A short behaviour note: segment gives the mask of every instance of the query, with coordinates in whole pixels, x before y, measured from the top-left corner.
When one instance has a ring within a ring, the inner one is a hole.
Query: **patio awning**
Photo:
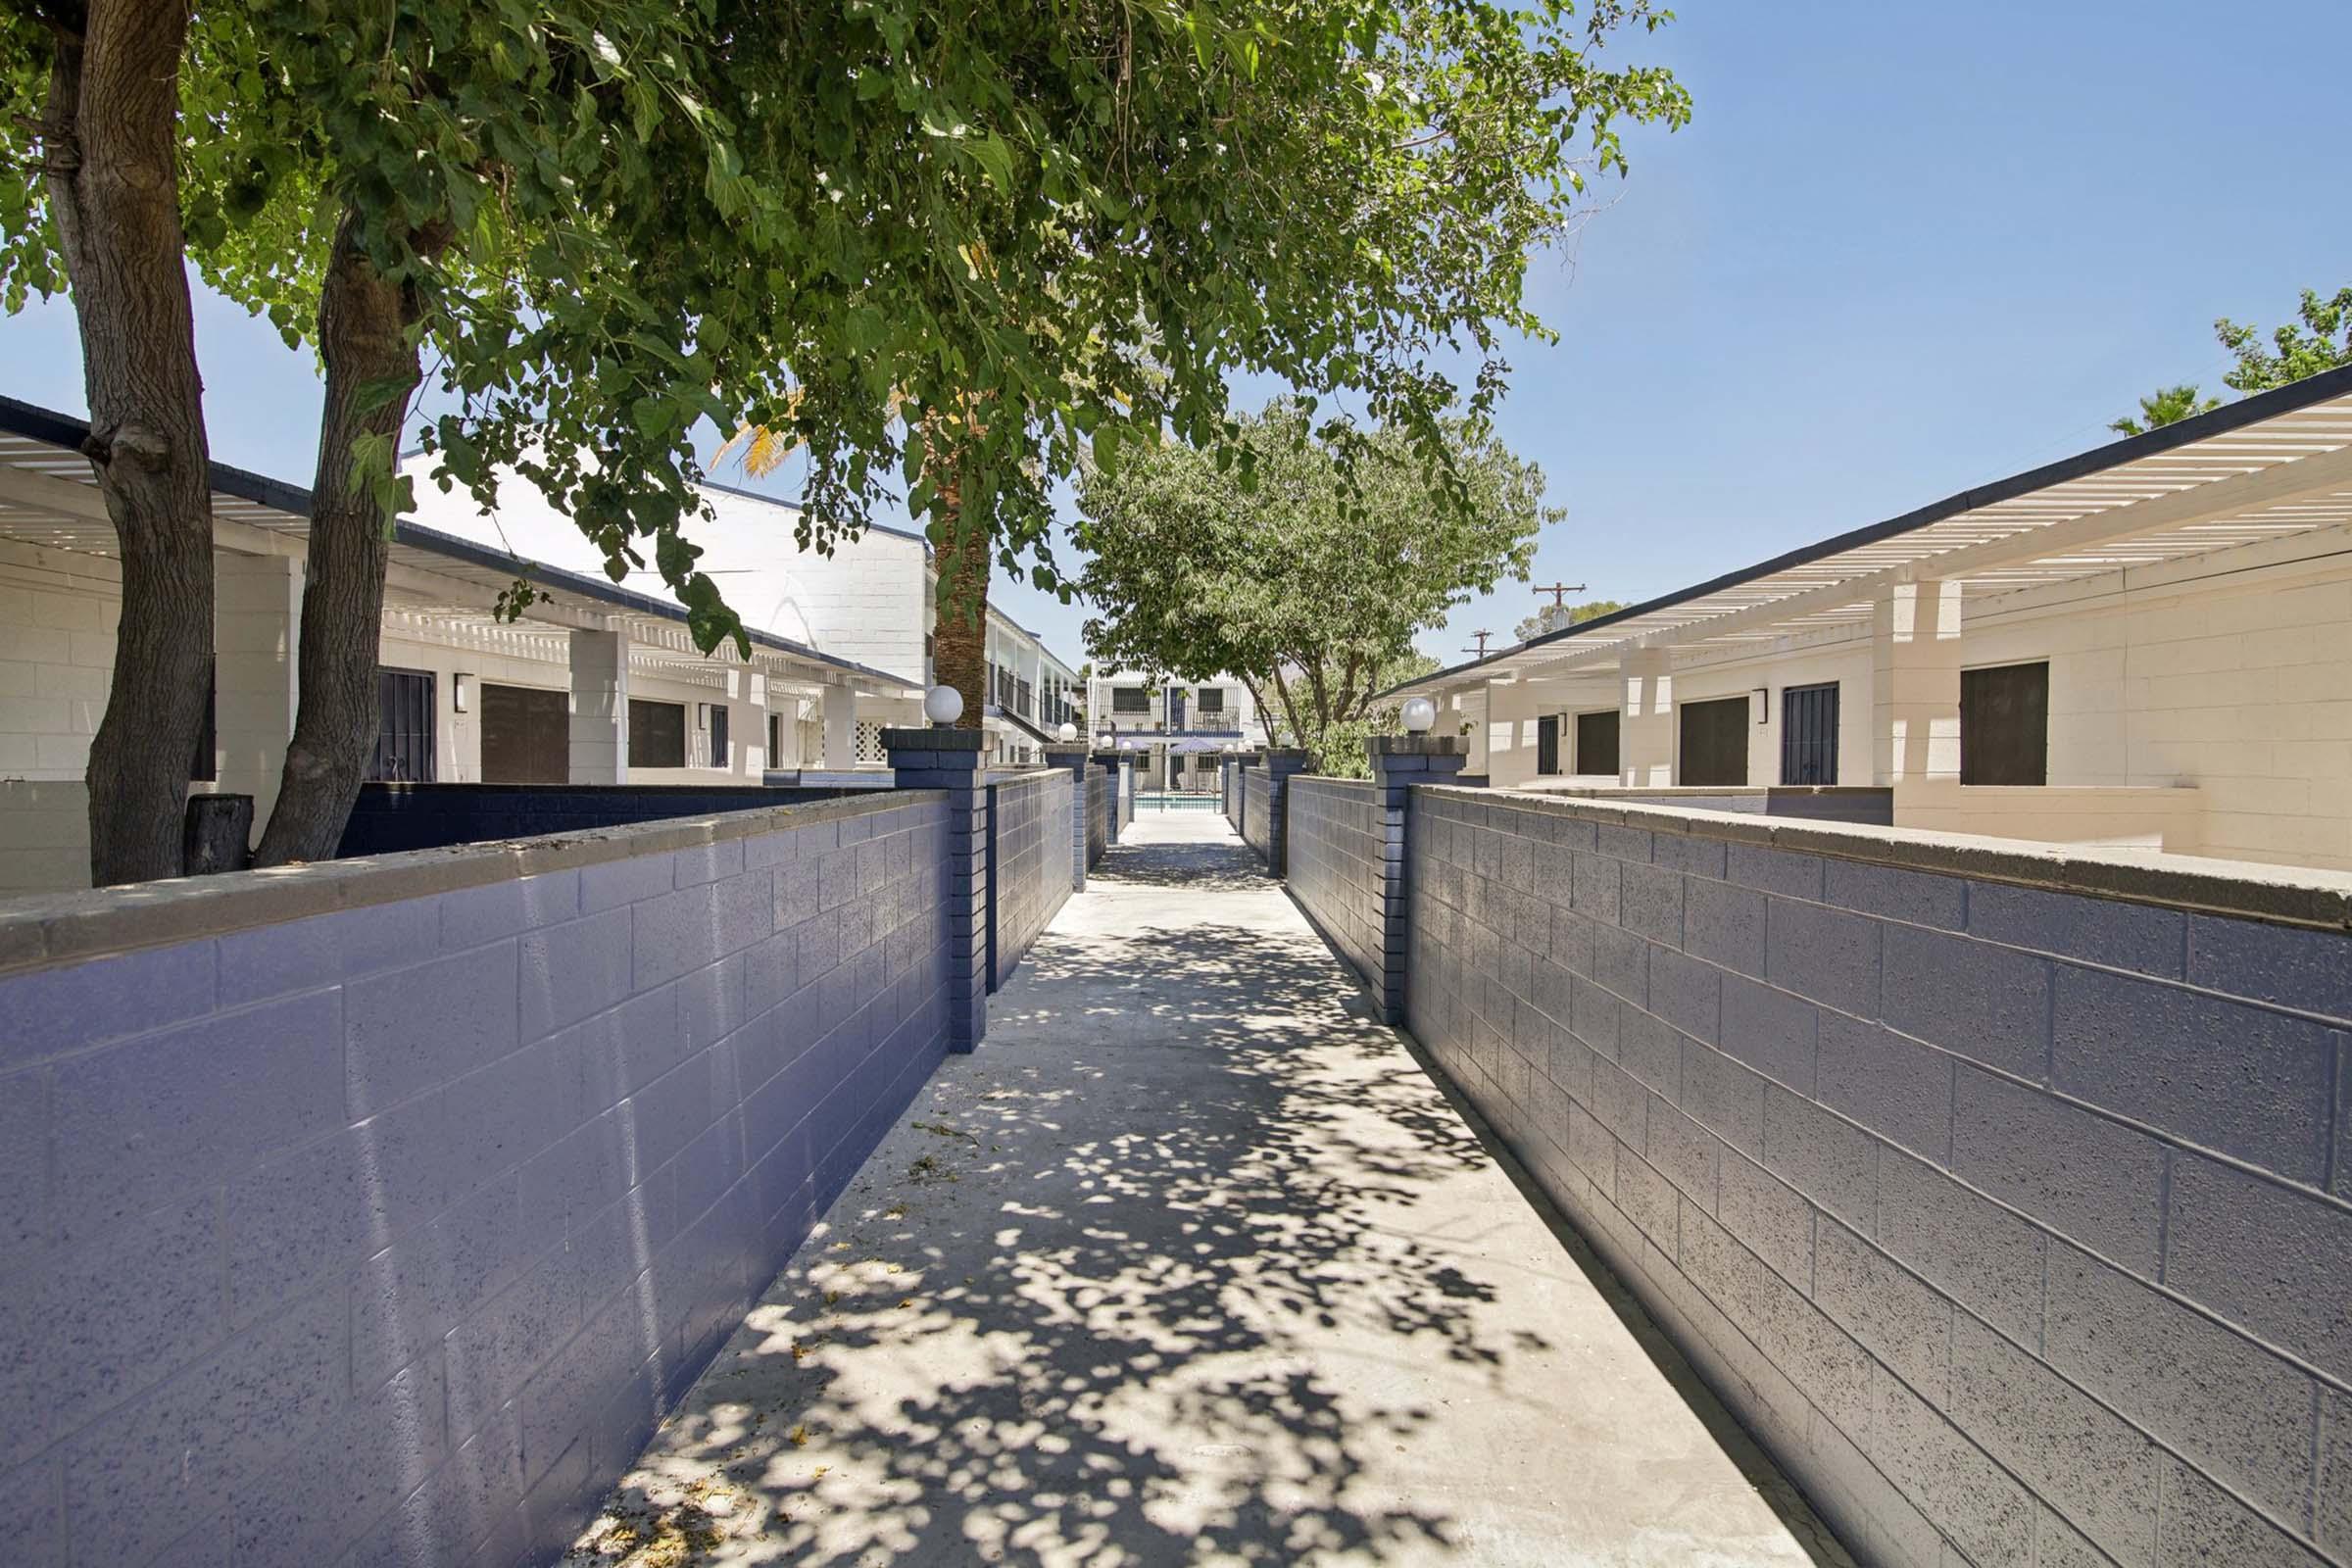
[[[1961,579],[1970,600],[2212,552],[2352,521],[2352,367],[2346,367],[1986,485],[1592,620],[1398,685],[1383,696],[1612,666],[1626,651],[1644,648],[1733,647],[1869,622],[1875,598],[1891,584],[1928,579]]]

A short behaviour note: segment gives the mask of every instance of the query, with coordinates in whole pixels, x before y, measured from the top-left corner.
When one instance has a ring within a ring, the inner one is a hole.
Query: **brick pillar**
[[[949,933],[948,1022],[950,1051],[972,1052],[985,1035],[989,985],[987,910],[991,870],[986,857],[989,802],[983,767],[982,731],[938,727],[923,729],[884,729],[881,739],[900,789],[943,789],[949,795],[946,896]]]
[[[1073,891],[1084,891],[1086,886],[1090,812],[1088,752],[1082,743],[1049,744],[1043,749],[1047,767],[1068,770],[1072,777],[1072,810]]]
[[[1377,804],[1382,833],[1382,957],[1379,984],[1383,1022],[1399,1026],[1405,1022],[1409,901],[1407,840],[1412,786],[1449,782],[1461,773],[1468,760],[1468,747],[1462,738],[1429,735],[1376,736],[1367,741],[1368,758],[1379,796]]]
[[[1287,874],[1287,781],[1293,775],[1308,770],[1312,764],[1312,754],[1301,748],[1270,748],[1263,753],[1263,763],[1268,775],[1267,810],[1268,870],[1273,876],[1282,877]]]

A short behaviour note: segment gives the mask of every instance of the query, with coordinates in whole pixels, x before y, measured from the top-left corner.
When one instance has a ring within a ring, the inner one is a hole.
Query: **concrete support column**
[[[767,679],[765,673],[748,667],[729,670],[730,711],[730,751],[728,768],[730,775],[752,785],[760,783],[767,768],[774,765],[766,750],[766,721],[768,710]]]
[[[1408,850],[1412,785],[1446,783],[1461,773],[1468,760],[1467,747],[1459,736],[1411,735],[1371,737],[1366,744],[1375,786],[1382,837],[1382,940],[1381,972],[1376,979],[1384,1022],[1399,1026],[1405,1022],[1409,917]]]
[[[1050,744],[1044,748],[1045,766],[1068,771],[1072,778],[1072,885],[1076,892],[1086,888],[1090,843],[1090,796],[1089,754],[1084,744]]]
[[[256,835],[266,825],[282,782],[282,770],[297,712],[299,629],[304,594],[302,564],[285,557],[216,554],[216,737],[219,760],[216,788],[220,793],[252,795]]]
[[[921,729],[884,729],[881,738],[899,789],[942,789],[949,795],[945,900],[948,930],[948,1030],[950,1051],[970,1053],[985,1036],[990,984],[988,912],[991,871],[987,857],[989,797],[982,766],[982,733],[970,730],[937,727]]]
[[[1671,651],[1663,649],[1632,649],[1621,658],[1620,783],[1629,786],[1669,786],[1674,783],[1675,724]]]
[[[1963,582],[1933,580],[1895,586],[1880,596],[1873,608],[1873,782],[1877,785],[1957,784],[1960,774],[1959,718]]]
[[[628,730],[627,723],[629,638],[624,630],[573,630],[568,638],[571,688],[567,777],[574,784],[620,784],[628,782]]]
[[[822,688],[821,710],[823,729],[822,767],[829,771],[848,771],[856,766],[857,695],[854,689],[828,683]]]

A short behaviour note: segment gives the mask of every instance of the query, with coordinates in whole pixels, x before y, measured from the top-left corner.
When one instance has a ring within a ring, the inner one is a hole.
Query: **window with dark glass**
[[[1200,690],[1198,701],[1199,711],[1203,714],[1217,713],[1222,714],[1225,710],[1225,692],[1224,688],[1204,687]]]
[[[565,783],[569,776],[569,698],[567,692],[483,683],[478,692],[482,781],[490,783]]]
[[[1574,722],[1574,771],[1581,775],[1617,775],[1619,771],[1620,711],[1614,710],[1577,713]]]
[[[1738,786],[1746,784],[1750,698],[1744,694],[1732,698],[1681,704],[1677,708],[1679,752],[1677,783],[1686,786]]]
[[[1544,715],[1538,719],[1538,754],[1537,770],[1540,775],[1556,775],[1561,770],[1560,743],[1561,733],[1559,715]]]
[[[726,705],[712,705],[710,711],[710,765],[715,768],[723,768],[730,765],[730,744],[729,710]]]
[[[1139,687],[1113,687],[1111,693],[1111,710],[1113,713],[1148,713],[1151,710],[1151,694],[1148,689]]]
[[[2041,662],[1961,671],[1960,752],[1962,785],[2045,785],[2047,781],[2049,664]]]
[[[686,709],[680,704],[632,699],[628,703],[628,764],[633,767],[673,768],[686,766]]]
[[[770,712],[766,719],[766,765],[771,768],[780,766],[781,745],[781,715]]]

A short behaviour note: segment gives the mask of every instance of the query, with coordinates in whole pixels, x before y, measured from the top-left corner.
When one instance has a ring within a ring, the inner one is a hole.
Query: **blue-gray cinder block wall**
[[[1071,773],[1058,768],[999,777],[989,782],[989,931],[990,990],[995,990],[1009,978],[1035,940],[1072,893]]]
[[[2104,895],[2032,884],[2040,851],[1983,855],[1988,874],[1969,875],[1966,855],[1861,828],[1790,827],[1423,789],[1410,811],[1409,1027],[1865,1561],[1887,1564],[2342,1564],[2352,1555],[2352,946],[2343,889],[2312,893],[2310,922],[2209,913],[2234,895],[2219,873],[2167,905],[2141,867],[2111,867]]]
[[[881,740],[900,787],[941,790],[946,796],[945,872],[941,896],[948,928],[947,1023],[950,1050],[965,1053],[975,1050],[986,1032],[990,970],[990,928],[989,804],[982,765],[986,737],[982,730],[935,726],[926,729],[883,729]]]
[[[1307,770],[1312,759],[1303,749],[1269,748],[1256,764],[1247,769],[1244,787],[1244,817],[1240,830],[1245,841],[1264,858],[1272,875],[1285,876],[1288,780]]]
[[[15,1502],[5,1558],[17,1564],[542,1564],[557,1556],[944,1054],[947,1042],[946,797],[900,793],[524,846],[494,846],[86,896],[47,920],[25,903],[0,922],[17,964],[0,985],[0,1473]]]

